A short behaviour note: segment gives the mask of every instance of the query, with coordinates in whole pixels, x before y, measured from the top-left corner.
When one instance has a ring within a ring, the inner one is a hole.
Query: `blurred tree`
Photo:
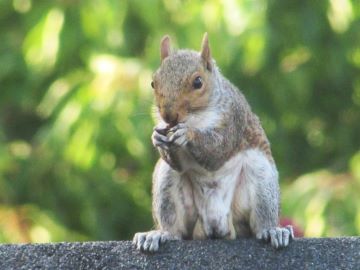
[[[360,3],[355,0],[303,1],[246,0],[175,1],[161,0],[139,1],[92,0],[88,1],[58,1],[0,0],[0,240],[7,242],[83,240],[92,239],[129,239],[135,231],[148,229],[152,226],[150,206],[151,202],[151,172],[158,156],[150,144],[150,136],[153,124],[152,111],[151,74],[159,64],[158,44],[162,34],[170,34],[177,47],[199,48],[203,32],[209,32],[213,55],[224,74],[242,90],[261,119],[272,144],[273,151],[284,183],[284,214],[294,218],[303,226],[306,235],[360,234],[360,207],[351,208],[352,204],[360,205],[355,196],[359,189],[359,182],[360,88]],[[325,168],[327,173],[309,173]]]

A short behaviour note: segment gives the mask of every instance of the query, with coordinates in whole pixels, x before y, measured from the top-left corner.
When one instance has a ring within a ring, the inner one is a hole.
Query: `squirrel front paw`
[[[155,126],[151,139],[152,137],[152,142],[155,147],[158,147],[165,150],[169,150],[170,142],[169,138],[166,135],[167,131],[168,130],[156,127]]]
[[[169,232],[160,230],[154,230],[152,231],[140,233],[136,233],[133,239],[133,243],[136,247],[138,250],[145,251],[154,252],[158,251],[159,247],[160,244],[170,240],[180,240],[180,238],[176,236],[170,234]]]
[[[170,129],[158,127],[155,127],[152,136],[152,142],[155,147],[158,147],[164,150],[169,150],[171,146],[181,147],[186,145],[188,141],[189,130],[187,126],[183,123],[180,123]]]
[[[179,147],[185,146],[188,142],[189,129],[188,128],[184,123],[180,123],[170,129],[168,134],[170,134],[169,141],[173,144]]]
[[[264,229],[264,230],[256,235],[257,238],[262,240],[269,241],[273,247],[278,248],[285,247],[289,245],[290,240],[294,239],[294,234],[293,229],[291,225],[289,225],[285,227],[277,227],[268,229]]]

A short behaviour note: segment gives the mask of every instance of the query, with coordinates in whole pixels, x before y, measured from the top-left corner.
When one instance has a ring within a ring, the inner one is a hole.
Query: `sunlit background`
[[[53,1],[37,0],[2,0],[0,4],[0,242],[32,242],[130,239],[135,232],[152,228],[151,207],[151,174],[158,155],[151,145],[150,136],[153,128],[151,74],[159,64],[159,41],[164,34],[169,34],[175,47],[199,49],[202,36],[206,30],[209,34],[212,53],[224,75],[241,89],[260,118],[271,142],[274,155],[281,175],[282,195],[282,216],[297,224],[306,236],[360,235],[360,1],[342,0],[317,1],[309,0],[279,1],[274,0],[212,1],[151,0],[147,1],[90,0],[86,1],[62,0]]]

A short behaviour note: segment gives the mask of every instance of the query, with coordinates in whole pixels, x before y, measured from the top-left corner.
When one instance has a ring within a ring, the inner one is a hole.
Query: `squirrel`
[[[172,51],[170,47],[170,39],[167,35],[162,38],[160,45],[161,65],[153,75],[151,85],[154,90],[155,104],[157,108],[159,121],[152,134],[152,143],[158,150],[161,157],[157,163],[153,174],[152,205],[156,229],[148,232],[136,233],[132,241],[138,250],[156,252],[161,243],[170,240],[193,239],[234,239],[242,237],[253,237],[269,242],[274,248],[286,247],[294,236],[292,226],[279,227],[279,212],[280,194],[277,169],[271,151],[269,142],[258,118],[252,111],[243,94],[229,81],[221,73],[211,55],[207,32],[205,32],[200,52],[186,49]]]

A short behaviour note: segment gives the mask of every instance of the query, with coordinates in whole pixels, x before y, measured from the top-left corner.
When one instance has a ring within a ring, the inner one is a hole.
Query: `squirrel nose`
[[[176,125],[178,120],[178,115],[177,113],[173,113],[165,112],[162,116],[164,121],[170,125],[171,127]]]

